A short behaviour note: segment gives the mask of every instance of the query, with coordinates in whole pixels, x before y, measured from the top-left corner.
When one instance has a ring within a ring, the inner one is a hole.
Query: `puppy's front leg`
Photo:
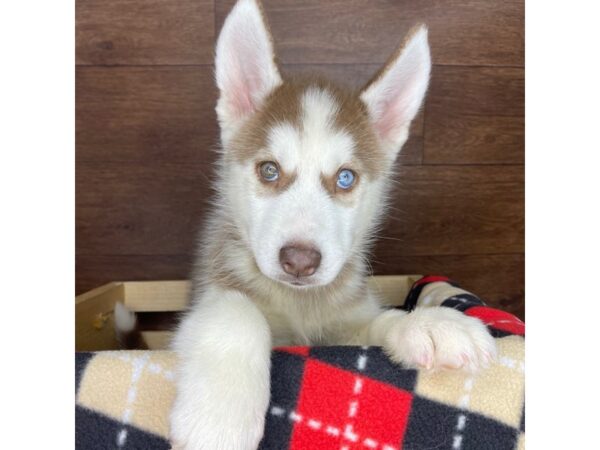
[[[247,296],[237,291],[227,291],[217,288],[209,288],[200,298],[196,299],[195,306],[183,322],[177,333],[174,344],[180,364],[177,376],[177,392],[171,415],[171,438],[174,448],[190,450],[255,450],[263,436],[265,416],[270,394],[270,362],[271,340],[269,327],[263,315]]]
[[[392,359],[409,367],[427,369],[457,369],[462,368],[473,371],[488,365],[496,357],[496,346],[493,338],[480,320],[468,316],[454,309],[445,307],[425,307],[416,309],[409,313],[394,309],[382,312],[369,323],[364,337],[370,345],[381,345]]]

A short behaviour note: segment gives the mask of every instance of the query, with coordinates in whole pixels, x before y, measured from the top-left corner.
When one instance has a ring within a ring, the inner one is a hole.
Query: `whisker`
[[[400,238],[396,238],[388,236],[376,236],[377,239],[391,240],[394,241],[405,242],[405,240]]]

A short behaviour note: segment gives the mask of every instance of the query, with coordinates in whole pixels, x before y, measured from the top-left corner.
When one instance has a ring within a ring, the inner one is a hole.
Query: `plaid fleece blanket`
[[[483,320],[497,340],[499,356],[495,364],[474,376],[461,372],[432,373],[405,369],[391,362],[379,347],[295,347],[275,349],[272,356],[272,396],[267,415],[265,435],[259,447],[264,450],[370,450],[431,449],[502,450],[524,449],[524,323],[507,313],[484,306],[481,300],[442,277],[425,277],[415,283],[403,307],[408,310],[418,305],[452,307]],[[81,449],[168,449],[168,413],[175,394],[174,380],[175,355],[167,351],[117,351],[119,352],[76,353],[76,448]]]

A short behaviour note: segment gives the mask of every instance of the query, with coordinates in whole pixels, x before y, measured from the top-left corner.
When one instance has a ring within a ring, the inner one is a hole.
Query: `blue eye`
[[[266,181],[271,182],[276,181],[279,177],[279,169],[276,163],[269,161],[261,164],[259,169],[261,177]]]
[[[337,183],[336,181],[337,186],[343,189],[349,189],[354,184],[356,177],[353,171],[346,169],[342,169],[338,174]]]

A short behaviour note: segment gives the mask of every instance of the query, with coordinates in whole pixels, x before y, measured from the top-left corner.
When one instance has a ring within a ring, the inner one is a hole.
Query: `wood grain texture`
[[[425,134],[424,164],[469,164],[524,163],[524,70],[519,68],[450,67],[437,66],[433,69],[426,109],[427,130]]]
[[[164,161],[210,161],[217,141],[217,124],[214,110],[216,96],[211,67],[78,67],[76,73],[76,161],[135,161],[142,162],[159,160]]]
[[[411,27],[418,23],[424,23],[428,26],[433,58],[437,64],[451,65],[499,65],[520,66],[524,65],[524,0],[508,0],[500,2],[493,0],[403,0],[399,1],[379,0],[265,0],[264,4],[279,55],[283,63],[381,63],[386,61]],[[235,0],[223,0],[216,3],[217,29],[221,27]]]
[[[522,253],[524,249],[524,171],[522,166],[486,166],[407,166],[398,168],[396,188],[392,194],[392,204],[386,226],[379,234],[381,241],[378,254],[384,261],[396,255],[438,255],[504,253]]]
[[[161,255],[189,253],[194,246],[194,240],[208,202],[211,196],[209,178],[212,168],[206,163],[183,163],[154,161],[144,164],[113,162],[78,164],[76,176],[76,251],[78,255],[99,255],[106,254],[129,255]]]
[[[101,65],[184,64],[211,64],[213,55],[214,29],[214,0],[181,0],[174,2],[167,0],[78,0],[76,6],[76,63],[80,65]]]

